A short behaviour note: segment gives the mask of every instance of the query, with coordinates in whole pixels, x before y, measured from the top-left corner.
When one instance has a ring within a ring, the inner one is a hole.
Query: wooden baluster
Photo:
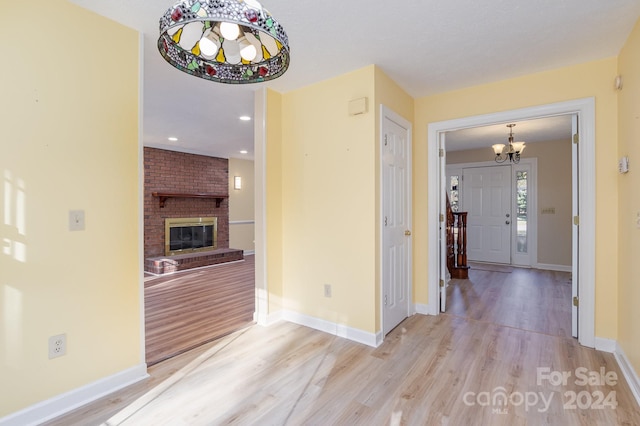
[[[454,243],[455,248],[454,259],[454,265],[452,274],[453,278],[468,279],[467,250],[467,212],[457,212],[453,214],[453,227],[457,234]]]
[[[459,238],[461,242],[458,255],[460,259],[458,263],[458,267],[467,267],[467,212],[460,213],[459,220],[460,224],[459,225]]]
[[[454,239],[454,216],[452,212],[449,200],[448,193],[446,199],[446,232],[447,254],[447,268],[450,274],[452,274],[455,268]]]
[[[453,239],[453,223],[448,221],[447,226],[447,268],[451,273],[452,268],[455,268],[455,258],[454,247],[455,245]]]
[[[462,256],[464,248],[463,242],[461,214],[459,212],[456,216],[457,222],[456,221],[457,235],[457,246],[456,267],[460,267],[463,263],[463,258]]]

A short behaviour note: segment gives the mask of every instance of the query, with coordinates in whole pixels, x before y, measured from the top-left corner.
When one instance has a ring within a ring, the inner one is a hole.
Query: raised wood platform
[[[204,252],[155,257],[145,259],[145,271],[153,274],[160,275],[206,266],[242,260],[244,259],[243,250],[227,248]]]
[[[206,268],[182,272],[172,275],[145,279],[145,316],[146,362],[151,365],[164,360],[252,324],[255,310],[255,269],[254,256],[248,255],[243,262],[228,263]]]

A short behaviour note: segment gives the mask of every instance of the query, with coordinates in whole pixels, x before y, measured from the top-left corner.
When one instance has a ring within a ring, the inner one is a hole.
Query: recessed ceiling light
[[[243,116],[239,117],[240,120],[245,121],[250,121],[251,119],[251,117],[247,116]]]
[[[174,142],[178,141],[178,138],[176,137],[169,137],[168,140]]]
[[[248,154],[248,151],[247,150],[243,150],[239,152],[242,154]]]

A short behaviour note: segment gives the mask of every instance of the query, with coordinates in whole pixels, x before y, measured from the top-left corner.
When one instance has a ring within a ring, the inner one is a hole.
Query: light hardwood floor
[[[571,338],[571,318],[572,300],[571,273],[521,268],[514,268],[509,266],[475,263],[471,263],[468,280],[455,279],[450,281],[447,291],[447,313],[484,322],[499,324],[542,333]]]
[[[491,322],[489,318],[446,314],[437,316],[413,315],[391,332],[380,347],[372,348],[291,323],[281,322],[267,328],[254,325],[150,368],[151,379],[89,405],[49,424],[54,425],[89,425],[104,422],[109,425],[208,425],[229,424],[252,425],[517,425],[640,425],[640,410],[612,355],[580,346],[575,339]],[[609,383],[581,383],[578,368],[609,374]],[[565,383],[555,383],[541,375],[544,370],[554,378],[556,373],[572,374]],[[508,395],[506,406],[491,401],[501,394]],[[609,406],[615,396],[617,407]]]

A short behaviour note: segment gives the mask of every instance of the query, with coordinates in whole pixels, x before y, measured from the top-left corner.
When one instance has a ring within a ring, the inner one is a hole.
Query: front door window
[[[525,254],[528,253],[528,190],[527,171],[516,171],[516,208],[517,212],[516,217],[516,247],[517,253]]]

